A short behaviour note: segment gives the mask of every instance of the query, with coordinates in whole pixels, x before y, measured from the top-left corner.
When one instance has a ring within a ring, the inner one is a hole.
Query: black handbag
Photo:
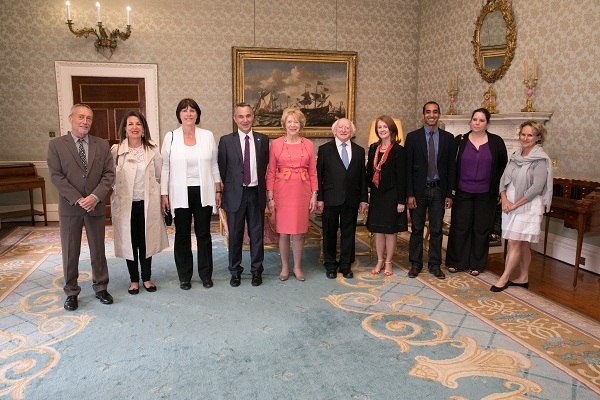
[[[164,217],[165,225],[167,226],[171,226],[173,222],[173,217],[170,211],[171,210],[167,210],[167,214]]]

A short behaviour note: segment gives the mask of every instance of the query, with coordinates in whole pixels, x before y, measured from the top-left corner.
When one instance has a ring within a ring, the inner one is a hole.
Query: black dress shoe
[[[494,285],[491,286],[490,291],[495,292],[501,292],[505,290],[509,285],[508,282],[507,284],[501,287],[498,287]]]
[[[64,304],[64,306],[65,310],[70,311],[75,311],[78,307],[78,302],[76,294],[71,296],[67,296],[67,298]]]
[[[254,286],[260,286],[262,283],[262,278],[261,274],[253,274],[252,276],[251,285]]]
[[[327,278],[332,279],[336,279],[337,277],[337,271],[335,270],[327,270],[326,273]]]
[[[513,286],[522,287],[528,289],[529,285],[528,282],[522,283],[517,283],[510,281],[508,281],[507,286]]]
[[[240,286],[241,282],[241,274],[234,275],[233,274],[230,280],[230,284],[232,287],[236,287]]]
[[[354,277],[353,272],[349,269],[347,270],[340,271],[343,275],[344,278],[350,279]]]
[[[112,304],[113,302],[113,297],[106,291],[108,290],[102,290],[98,292],[96,292],[96,298],[98,298],[102,304]]]
[[[203,280],[202,283],[204,288],[209,288],[213,287],[213,281],[210,279],[206,279],[208,280]]]
[[[192,286],[191,287],[191,282],[180,282],[180,289],[185,290],[190,290]]]
[[[445,279],[445,274],[442,272],[440,267],[438,266],[431,269],[430,272],[432,274],[437,278],[440,279]]]
[[[408,273],[408,277],[410,278],[414,278],[418,276],[421,271],[421,269],[416,266],[413,265],[410,269]]]

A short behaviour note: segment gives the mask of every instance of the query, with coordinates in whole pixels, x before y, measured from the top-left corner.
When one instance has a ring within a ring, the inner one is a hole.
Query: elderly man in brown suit
[[[92,123],[93,113],[89,106],[82,104],[77,104],[72,107],[69,119],[71,130],[68,134],[52,140],[49,144],[47,161],[52,181],[59,193],[59,216],[64,278],[65,280],[64,290],[67,296],[64,307],[68,312],[78,309],[78,296],[82,288],[78,284],[78,267],[83,227],[85,225],[90,251],[93,285],[96,296],[102,304],[113,304],[113,298],[107,291],[109,277],[104,245],[106,208],[103,202],[107,195],[114,181],[114,163],[110,151],[109,144],[106,140],[88,135]]]

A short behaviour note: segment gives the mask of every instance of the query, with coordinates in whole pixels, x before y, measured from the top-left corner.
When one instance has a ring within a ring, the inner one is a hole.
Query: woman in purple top
[[[450,229],[445,262],[449,272],[468,271],[471,275],[476,276],[483,270],[487,262],[489,247],[489,237],[492,232],[495,220],[495,212],[498,202],[499,182],[508,160],[506,147],[502,138],[486,130],[490,120],[490,112],[483,107],[473,112],[470,123],[471,130],[467,133],[456,137],[458,147],[457,156],[457,174],[456,191],[452,209]]]

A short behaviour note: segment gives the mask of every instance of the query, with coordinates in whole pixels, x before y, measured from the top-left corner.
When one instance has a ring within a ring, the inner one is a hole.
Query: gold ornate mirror
[[[516,43],[516,30],[514,18],[511,6],[508,0],[487,0],[487,3],[483,6],[477,21],[472,43],[474,48],[474,61],[477,69],[482,77],[486,82],[493,83],[502,78],[510,66],[512,60],[514,55]]]

